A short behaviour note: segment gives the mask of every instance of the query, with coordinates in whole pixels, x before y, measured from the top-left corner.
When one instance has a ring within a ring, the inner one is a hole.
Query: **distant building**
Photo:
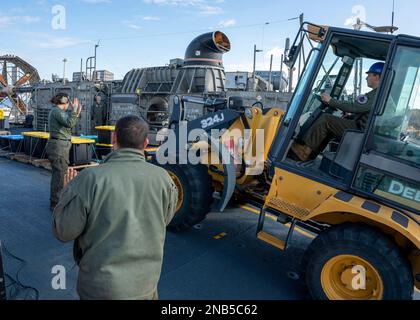
[[[92,74],[87,74],[84,72],[74,72],[73,75],[73,82],[88,81],[93,81],[91,80],[98,81],[105,81],[103,82],[110,81],[114,81],[114,74],[111,72],[107,70],[99,70],[95,72],[94,73],[94,79],[92,79]]]
[[[68,82],[68,79],[66,78],[64,79],[56,74],[52,74],[52,78],[51,78],[53,83],[64,82]]]
[[[235,72],[226,72],[226,76],[225,89],[233,91],[258,91],[262,92],[273,91],[273,87],[269,84],[267,80],[264,79],[260,76],[256,75],[254,83],[253,74],[250,72],[242,72],[239,71]]]
[[[113,81],[114,79],[114,74],[111,72],[107,70],[98,70],[93,74],[95,74],[94,79],[100,81]]]
[[[176,59],[171,59],[169,64],[172,66],[182,67],[182,66],[184,62],[184,60],[179,58],[174,58]]]
[[[287,79],[283,72],[283,77],[281,77],[280,72],[273,71],[271,75],[271,84],[269,83],[270,75],[269,71],[255,71],[255,83],[253,83],[253,76],[252,72],[244,72],[239,71],[235,72],[226,72],[226,89],[229,90],[252,91],[274,91],[272,90],[283,92],[287,89]]]
[[[287,79],[284,73],[283,72],[282,78],[280,72],[281,71],[272,71],[271,74],[271,82],[273,86],[274,90],[278,90],[283,91],[286,89],[287,85]],[[256,75],[262,77],[264,80],[269,81],[270,76],[270,72],[268,71],[255,71]]]
[[[84,72],[74,72],[73,75],[73,82],[78,82],[82,81],[87,80],[86,73]]]
[[[52,82],[58,82],[59,80],[59,76],[56,74],[52,74],[51,78]]]

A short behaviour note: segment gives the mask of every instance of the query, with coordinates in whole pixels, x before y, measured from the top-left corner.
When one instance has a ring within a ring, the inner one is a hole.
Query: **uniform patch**
[[[364,105],[368,103],[369,99],[366,95],[360,95],[362,96],[358,96],[356,100],[357,102],[358,103],[362,105]]]

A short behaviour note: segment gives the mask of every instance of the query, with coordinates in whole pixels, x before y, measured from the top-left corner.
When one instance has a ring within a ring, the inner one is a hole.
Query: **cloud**
[[[150,4],[165,6],[188,7],[192,7],[197,9],[199,14],[206,15],[210,15],[219,14],[223,13],[223,9],[221,7],[215,6],[210,5],[208,0],[143,0],[145,3]],[[215,3],[219,4],[225,2],[222,0],[215,0]]]
[[[212,6],[206,5],[204,5],[199,7],[199,12],[200,14],[209,15],[214,15],[223,13],[223,9],[219,7]]]
[[[28,24],[30,23],[34,23],[40,21],[40,17],[30,16],[22,16],[18,17],[19,22],[23,22]]]
[[[137,30],[142,29],[142,27],[138,25],[130,23],[126,25],[129,26],[127,27]]]
[[[145,16],[141,17],[142,20],[147,21],[158,21],[162,20],[158,17],[152,16]]]
[[[235,26],[236,25],[236,21],[235,19],[232,19],[228,20],[223,20],[219,22],[219,26],[224,28],[231,27]]]
[[[40,17],[34,16],[25,15],[21,16],[10,16],[0,15],[0,29],[4,28],[20,23],[30,24],[33,23],[40,21]]]
[[[11,14],[22,14],[26,11],[21,7],[14,7],[16,8],[12,8],[8,10],[8,13]]]
[[[266,50],[262,53],[257,54],[256,61],[256,70],[264,70],[268,71],[270,67],[270,60],[272,54],[273,56],[273,60],[272,71],[280,71],[280,66],[281,56],[285,50],[277,46],[270,49]],[[229,64],[230,60],[227,56],[224,65],[226,71],[241,71],[252,72],[253,68],[252,60],[250,63],[242,62],[233,62]],[[248,57],[252,58],[253,51],[251,47],[248,52]],[[286,66],[284,66],[283,71],[284,73],[286,70]]]
[[[122,23],[129,28],[137,30],[142,29],[142,27],[141,26],[137,24],[138,20],[138,19],[134,20],[123,20]]]
[[[49,34],[43,33],[25,33],[25,38],[31,40],[27,40],[31,46],[39,48],[50,49],[60,49],[77,46],[77,45],[86,44],[90,43],[90,41],[69,37],[57,37]]]
[[[143,21],[158,21],[162,20],[158,17],[154,16],[144,16],[138,15],[129,20],[123,20],[122,23],[126,26],[132,29],[136,29],[137,30],[142,29],[142,26],[138,23],[140,23]]]
[[[91,4],[98,4],[111,3],[111,0],[82,0],[83,2]]]
[[[265,58],[270,58],[272,54],[274,58],[281,58],[281,55],[284,54],[284,49],[277,46],[266,52],[265,56],[267,57]]]
[[[195,6],[204,4],[207,2],[204,0],[144,0],[145,3],[152,4],[162,5],[181,6]]]
[[[262,64],[257,67],[261,70],[269,70],[270,66],[270,63],[271,55],[273,55],[273,67],[272,65],[273,70],[279,70],[280,68],[280,63],[282,54],[284,54],[284,49],[277,46],[273,48],[266,51],[262,60],[262,62],[260,58],[259,62]]]

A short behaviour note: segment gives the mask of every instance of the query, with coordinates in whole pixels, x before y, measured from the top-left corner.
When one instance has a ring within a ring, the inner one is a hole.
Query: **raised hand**
[[[78,99],[76,96],[73,100],[72,104],[72,108],[76,109],[77,108],[78,108],[80,104]]]
[[[75,113],[77,113],[77,116],[79,116],[81,112],[82,108],[82,107],[77,97],[76,97],[73,99],[72,108]]]

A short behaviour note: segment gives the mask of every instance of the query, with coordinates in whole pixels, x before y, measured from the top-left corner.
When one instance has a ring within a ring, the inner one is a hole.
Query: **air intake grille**
[[[292,215],[302,219],[309,215],[310,211],[304,208],[299,207],[291,203],[287,202],[281,200],[276,198],[271,198],[268,204],[268,205],[282,212],[292,214]]]

